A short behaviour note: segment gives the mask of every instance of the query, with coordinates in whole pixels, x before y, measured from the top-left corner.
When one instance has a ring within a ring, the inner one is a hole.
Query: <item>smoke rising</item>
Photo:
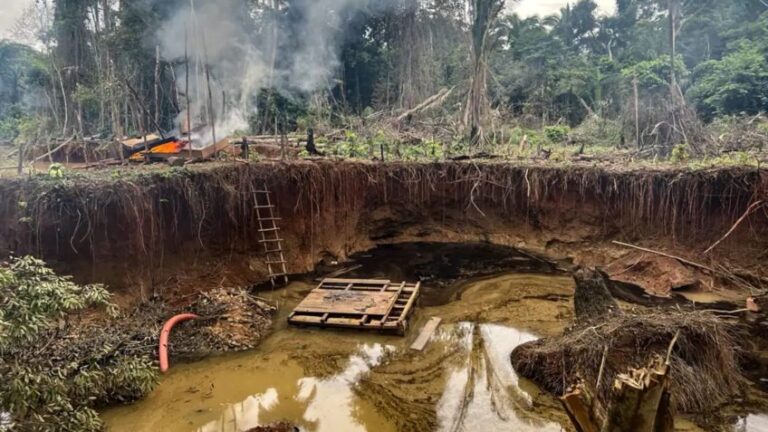
[[[239,130],[247,130],[249,117],[256,114],[256,97],[261,89],[272,88],[289,97],[308,94],[331,87],[334,75],[340,66],[340,52],[344,37],[346,22],[357,13],[369,7],[371,0],[295,0],[276,12],[270,8],[250,9],[244,0],[192,0],[180,8],[158,32],[157,36],[164,59],[176,65],[177,86],[181,95],[186,92],[187,66],[184,58],[189,58],[189,99],[193,126],[209,123],[209,97],[206,76],[206,66],[210,75],[212,104],[214,112],[217,139],[221,139]],[[212,144],[212,134],[208,131],[200,133],[196,148]],[[376,2],[377,9],[390,0]]]

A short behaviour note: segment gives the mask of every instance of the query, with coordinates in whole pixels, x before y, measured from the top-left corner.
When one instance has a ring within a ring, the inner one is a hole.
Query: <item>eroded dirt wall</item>
[[[0,182],[0,249],[3,255],[33,253],[82,278],[124,288],[130,285],[145,292],[173,286],[179,289],[194,279],[208,285],[257,283],[265,277],[252,191],[266,187],[273,191],[288,252],[290,272],[308,271],[321,259],[343,260],[347,255],[386,242],[422,240],[437,241],[483,240],[528,248],[560,256],[571,255],[598,262],[610,259],[602,246],[615,239],[679,251],[696,256],[724,234],[752,203],[766,196],[768,175],[754,170],[672,171],[610,171],[594,167],[560,167],[520,166],[500,163],[384,164],[321,161],[317,162],[201,165],[189,168],[106,173],[63,180],[42,178]],[[761,211],[748,218],[711,256],[700,259],[725,261],[743,266],[754,265],[768,248],[767,215]]]

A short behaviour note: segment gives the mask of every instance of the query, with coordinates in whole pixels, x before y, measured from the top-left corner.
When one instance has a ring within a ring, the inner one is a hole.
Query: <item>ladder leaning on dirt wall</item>
[[[267,266],[270,281],[274,287],[281,283],[288,284],[288,276],[284,254],[283,246],[282,245],[284,240],[280,236],[280,229],[277,223],[281,218],[277,217],[275,213],[275,206],[272,201],[271,193],[265,184],[262,189],[253,191],[257,219],[259,224],[260,242],[264,247],[265,253],[265,262]]]

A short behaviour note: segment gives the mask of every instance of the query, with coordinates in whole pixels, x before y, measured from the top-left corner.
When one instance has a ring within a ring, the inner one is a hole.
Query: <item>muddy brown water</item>
[[[572,430],[556,398],[539,390],[533,383],[516,375],[508,356],[517,345],[537,338],[559,334],[572,319],[572,278],[536,267],[535,273],[499,273],[462,281],[427,281],[406,338],[359,332],[290,327],[286,323],[287,315],[314,286],[312,280],[291,283],[287,288],[261,294],[280,306],[272,334],[254,351],[215,357],[191,364],[175,364],[152,395],[133,405],[111,408],[102,413],[110,431],[123,432],[163,431],[238,432],[284,420],[308,431],[463,431],[486,430],[542,431]],[[362,271],[372,275],[392,273],[387,267],[407,268],[401,275],[403,279],[423,278],[431,271],[419,263],[432,261],[467,269],[467,265],[453,259],[455,255],[441,247],[407,262],[386,259],[378,270],[367,264]],[[433,316],[444,318],[441,326],[423,353],[408,349],[422,326]],[[768,418],[760,414],[738,419],[732,430],[741,432],[768,431]],[[677,420],[678,431],[702,430],[684,419]],[[404,256],[402,248],[388,251],[391,256]]]
[[[558,333],[572,316],[567,298],[574,288],[569,277],[525,274],[506,274],[465,283],[459,300],[439,306],[418,308],[406,338],[365,333],[289,327],[284,323],[287,314],[313,286],[308,283],[298,282],[267,295],[281,305],[273,333],[255,351],[211,358],[197,363],[175,365],[154,393],[134,405],[112,408],[103,413],[109,429],[115,431],[244,431],[259,425],[285,420],[311,431],[477,430],[482,427],[492,426],[512,430],[561,430],[566,421],[553,398],[538,391],[535,385],[517,377],[510,364],[509,353],[517,345],[538,337]],[[431,316],[441,316],[444,321],[430,344],[420,353],[408,349],[421,326]]]

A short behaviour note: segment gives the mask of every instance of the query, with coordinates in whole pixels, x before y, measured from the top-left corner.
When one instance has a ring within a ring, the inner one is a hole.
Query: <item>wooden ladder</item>
[[[254,190],[254,198],[256,213],[259,225],[259,232],[262,239],[258,241],[264,245],[267,266],[271,283],[274,288],[281,280],[284,284],[288,284],[288,276],[282,244],[283,240],[280,236],[280,229],[276,222],[282,219],[275,216],[275,207],[272,201],[271,196],[272,192],[268,190],[265,183],[263,190]]]

